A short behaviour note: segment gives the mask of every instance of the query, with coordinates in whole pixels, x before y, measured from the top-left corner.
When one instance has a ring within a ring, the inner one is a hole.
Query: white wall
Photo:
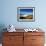
[[[2,0],[0,1],[1,7],[1,11],[0,20],[0,24],[4,24],[6,26],[10,24],[16,25],[14,26],[17,28],[30,28],[28,27],[32,28],[30,27],[35,28],[39,27],[46,28],[46,7],[45,3],[46,5],[46,0]],[[35,7],[35,22],[18,22],[17,19],[17,7]]]

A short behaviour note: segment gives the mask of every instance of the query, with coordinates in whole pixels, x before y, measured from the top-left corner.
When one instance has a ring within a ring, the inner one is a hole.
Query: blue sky
[[[25,12],[33,12],[33,9],[20,9],[21,13],[22,11]]]
[[[33,9],[20,9],[20,14],[23,15],[32,15],[33,13]]]

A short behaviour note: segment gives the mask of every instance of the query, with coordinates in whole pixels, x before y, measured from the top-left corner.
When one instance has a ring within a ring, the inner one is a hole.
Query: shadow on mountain
[[[23,17],[25,16],[20,16],[20,19],[33,19],[33,15],[29,15],[27,16]]]

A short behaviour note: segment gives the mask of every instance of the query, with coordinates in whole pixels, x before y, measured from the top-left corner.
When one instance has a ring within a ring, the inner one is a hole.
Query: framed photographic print
[[[17,20],[20,22],[31,22],[35,21],[35,7],[18,7],[17,10]]]

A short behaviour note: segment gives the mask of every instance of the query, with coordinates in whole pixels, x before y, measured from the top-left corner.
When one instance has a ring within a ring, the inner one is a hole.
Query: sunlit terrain
[[[33,19],[33,15],[26,15],[24,16],[20,16],[20,19]]]

